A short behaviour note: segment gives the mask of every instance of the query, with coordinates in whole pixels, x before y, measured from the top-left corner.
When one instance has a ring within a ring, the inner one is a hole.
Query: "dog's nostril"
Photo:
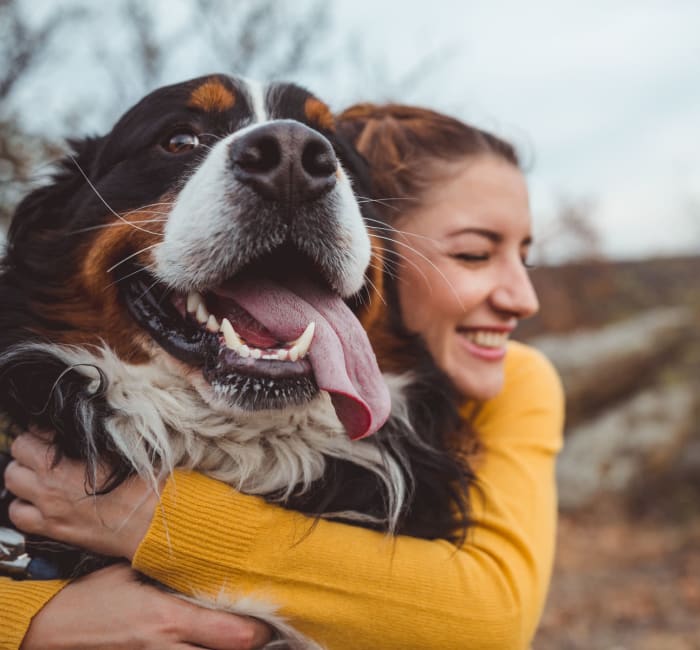
[[[274,121],[254,127],[231,142],[229,153],[231,169],[236,180],[254,191],[264,199],[288,204],[314,201],[330,191],[336,184],[337,159],[330,142],[320,134],[304,124],[291,120],[274,120]]]
[[[336,169],[336,158],[333,151],[326,142],[314,139],[307,142],[303,149],[301,160],[303,170],[312,177],[322,178],[330,176],[334,174]]]
[[[262,173],[274,170],[281,163],[281,153],[279,144],[276,139],[269,137],[261,137],[235,152],[234,163],[244,171],[252,173]]]

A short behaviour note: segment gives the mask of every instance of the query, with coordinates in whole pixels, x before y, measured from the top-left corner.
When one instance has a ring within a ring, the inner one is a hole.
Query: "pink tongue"
[[[245,280],[228,286],[221,293],[230,296],[281,341],[291,341],[300,336],[310,322],[315,322],[315,332],[308,356],[319,388],[330,394],[336,413],[351,439],[358,439],[375,433],[387,420],[390,410],[390,397],[365,331],[341,298],[308,283],[295,282],[286,287],[269,280]]]

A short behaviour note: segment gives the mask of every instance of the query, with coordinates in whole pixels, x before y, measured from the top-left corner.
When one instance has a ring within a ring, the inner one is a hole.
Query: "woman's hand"
[[[158,499],[151,486],[138,477],[132,477],[107,494],[95,496],[90,494],[86,484],[86,464],[65,457],[53,467],[54,450],[45,437],[27,433],[18,437],[12,444],[11,453],[14,459],[5,470],[5,485],[17,497],[9,506],[9,516],[14,525],[24,532],[40,535],[90,550],[101,554],[132,559],[150,524]]]
[[[257,620],[196,606],[150,585],[139,582],[137,574],[125,565],[115,565],[88,575],[69,584],[48,602],[33,619],[20,650],[132,650],[136,648],[144,650],[185,650],[191,648],[206,648],[214,650],[238,650],[260,648],[271,639],[271,631],[267,625]]]

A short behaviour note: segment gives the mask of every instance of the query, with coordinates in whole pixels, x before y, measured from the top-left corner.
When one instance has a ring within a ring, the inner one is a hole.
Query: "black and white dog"
[[[281,83],[265,86],[223,75],[212,75],[155,90],[128,111],[106,136],[71,142],[75,155],[65,158],[52,183],[33,192],[20,205],[12,223],[0,276],[0,406],[18,423],[55,429],[58,452],[87,460],[92,473],[101,462],[112,470],[108,483],[93,488],[108,490],[134,472],[156,481],[177,467],[199,470],[240,490],[316,516],[334,517],[386,531],[432,538],[459,536],[467,514],[462,488],[472,475],[448,450],[445,438],[457,425],[454,394],[419,342],[401,330],[389,274],[381,272],[381,251],[374,249],[354,188],[363,188],[364,162],[338,135],[327,106],[299,86]],[[376,358],[360,321],[366,304],[378,298],[373,287],[386,287],[390,344]],[[411,362],[403,373],[380,373],[394,349]]]

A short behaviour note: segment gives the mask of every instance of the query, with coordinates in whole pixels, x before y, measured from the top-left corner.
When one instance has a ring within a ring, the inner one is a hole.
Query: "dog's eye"
[[[177,154],[189,152],[199,145],[199,138],[195,133],[188,131],[178,131],[169,136],[162,145],[164,149],[170,153]]]

